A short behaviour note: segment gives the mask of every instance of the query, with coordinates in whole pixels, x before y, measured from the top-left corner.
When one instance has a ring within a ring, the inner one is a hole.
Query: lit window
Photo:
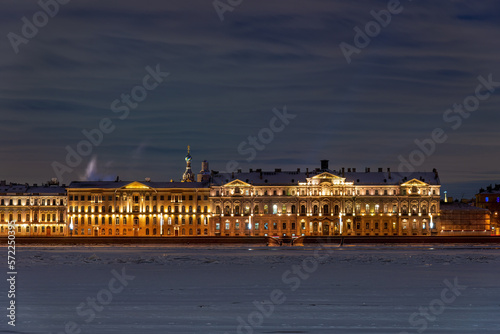
[[[485,197],[485,201],[488,202],[489,202],[489,197]]]

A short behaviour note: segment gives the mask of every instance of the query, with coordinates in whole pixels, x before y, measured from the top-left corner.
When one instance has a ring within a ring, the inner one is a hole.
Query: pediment
[[[414,178],[400,185],[405,186],[427,186],[428,184],[424,182]]]
[[[249,187],[252,185],[238,179],[236,179],[230,182],[225,184],[224,187],[228,186],[235,187],[233,186],[240,187]]]
[[[148,189],[152,189],[151,187],[140,182],[136,181],[134,181],[122,187],[121,189],[138,189],[143,190]]]

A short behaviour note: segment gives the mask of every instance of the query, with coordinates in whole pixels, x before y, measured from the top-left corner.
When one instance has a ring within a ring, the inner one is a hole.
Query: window
[[[277,226],[278,226],[277,222],[273,222],[273,229],[276,230],[277,230]]]
[[[485,202],[489,202],[489,197],[485,197]]]
[[[268,214],[268,205],[266,205],[268,204],[264,205],[264,214]]]
[[[301,214],[304,214],[302,215],[306,214],[306,209],[305,205],[301,205]]]
[[[325,204],[323,207],[323,212],[324,214],[328,214],[329,212],[329,206]]]
[[[313,214],[317,215],[318,213],[318,207],[319,206],[315,205],[313,207]]]
[[[285,204],[283,204],[282,207],[282,213],[285,214],[286,214],[287,210],[287,208]]]
[[[292,214],[296,214],[296,209],[295,205],[292,205],[291,208],[291,212]]]
[[[273,207],[273,214],[277,214],[278,212],[278,208],[276,204],[274,204]]]

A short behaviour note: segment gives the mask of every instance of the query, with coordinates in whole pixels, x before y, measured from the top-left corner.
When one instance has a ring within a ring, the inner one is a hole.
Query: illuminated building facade
[[[254,170],[223,173],[208,170],[208,162],[203,161],[201,171],[195,175],[191,169],[191,156],[188,149],[186,168],[181,182],[123,181],[84,181],[73,182],[65,189],[54,184],[41,187],[20,186],[16,189],[5,186],[0,191],[2,200],[1,211],[5,235],[7,221],[21,222],[21,235],[62,235],[75,237],[130,236],[174,237],[179,236],[310,236],[332,235],[373,236],[413,235],[428,236],[439,233],[440,183],[437,171],[409,173],[391,173],[390,169],[373,172],[368,168],[363,172],[357,172],[355,168],[329,170],[327,160],[321,161],[321,168],[291,171],[271,171]]]
[[[4,181],[0,181],[0,235],[8,235],[8,222],[16,222],[16,236],[63,236],[67,235],[66,215],[66,203],[67,199],[65,186],[58,186],[58,182],[54,180],[43,185],[39,186],[36,184],[31,186],[26,184],[8,184]]]
[[[390,169],[385,171],[372,172],[368,169],[363,172],[357,172],[353,169],[334,171],[328,169],[328,161],[323,160],[321,168],[310,171],[282,171],[278,168],[273,172],[265,172],[259,169],[244,173],[240,170],[230,175],[213,175],[210,190],[212,218],[216,235],[231,236],[245,235],[252,236],[351,235],[361,236],[418,235],[432,235],[438,233],[438,217],[440,201],[440,185],[437,170],[429,173],[391,173]]]

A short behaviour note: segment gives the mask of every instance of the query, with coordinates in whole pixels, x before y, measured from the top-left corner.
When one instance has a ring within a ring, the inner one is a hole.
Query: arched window
[[[225,215],[230,215],[230,207],[228,206],[226,206],[224,212]]]
[[[192,225],[193,223],[193,219],[190,215],[189,220],[189,224]]]
[[[431,207],[431,213],[436,213],[436,207],[437,206],[433,205]]]
[[[296,207],[297,206],[293,205],[291,207],[291,213],[294,214],[296,213]]]
[[[404,205],[402,207],[402,214],[405,214],[405,216],[408,212],[407,207],[408,206]]]
[[[147,235],[149,235],[149,228],[146,228],[145,233]]]
[[[301,205],[301,214],[304,214],[302,215],[306,214],[306,209],[305,205]]]
[[[149,226],[150,218],[149,217],[146,217],[145,221],[147,226],[148,224]]]
[[[116,229],[115,231],[115,235],[118,235],[116,236],[120,235],[119,229]]]
[[[260,206],[256,205],[254,207],[254,212],[252,213],[257,214],[259,213],[259,207]]]
[[[149,206],[146,206],[146,212],[147,212],[151,211],[149,210]]]
[[[181,235],[185,235],[185,230],[184,227],[181,231]]]
[[[268,205],[266,205],[268,204],[264,205],[264,214],[268,214]]]
[[[237,215],[241,214],[240,213],[240,210],[239,205],[236,205],[234,209],[234,213]]]
[[[189,235],[193,235],[193,229],[189,229]]]
[[[153,230],[153,235],[157,235],[157,230],[155,227]]]
[[[175,217],[174,222],[175,225],[178,225],[178,217]]]
[[[206,206],[204,206],[204,211],[202,212],[207,213],[208,211],[208,207]]]
[[[414,205],[412,207],[412,214],[417,214],[418,212],[417,207],[418,206]]]
[[[278,208],[276,204],[274,204],[273,207],[273,214],[277,214],[278,212]]]
[[[204,235],[208,235],[208,230],[206,229],[204,229]]]
[[[184,213],[185,211],[185,206],[182,206],[181,208],[181,212]]]
[[[319,206],[315,205],[313,207],[313,214],[317,215],[318,213],[318,207]]]
[[[329,207],[326,203],[323,207],[323,214],[328,214],[329,212]]]
[[[339,214],[339,206],[337,205],[335,205],[334,210],[334,214],[337,215]]]
[[[127,230],[125,229],[123,229],[123,235],[127,235],[127,232],[126,234]]]
[[[112,229],[108,229],[108,234],[111,235],[112,235]]]
[[[189,213],[192,213],[193,211],[193,207],[191,206],[189,206]]]
[[[216,208],[216,214],[220,214],[220,206],[217,205]]]
[[[197,213],[200,213],[201,211],[201,206],[197,206]]]
[[[422,206],[422,214],[427,215],[427,208],[424,204],[424,206]]]

